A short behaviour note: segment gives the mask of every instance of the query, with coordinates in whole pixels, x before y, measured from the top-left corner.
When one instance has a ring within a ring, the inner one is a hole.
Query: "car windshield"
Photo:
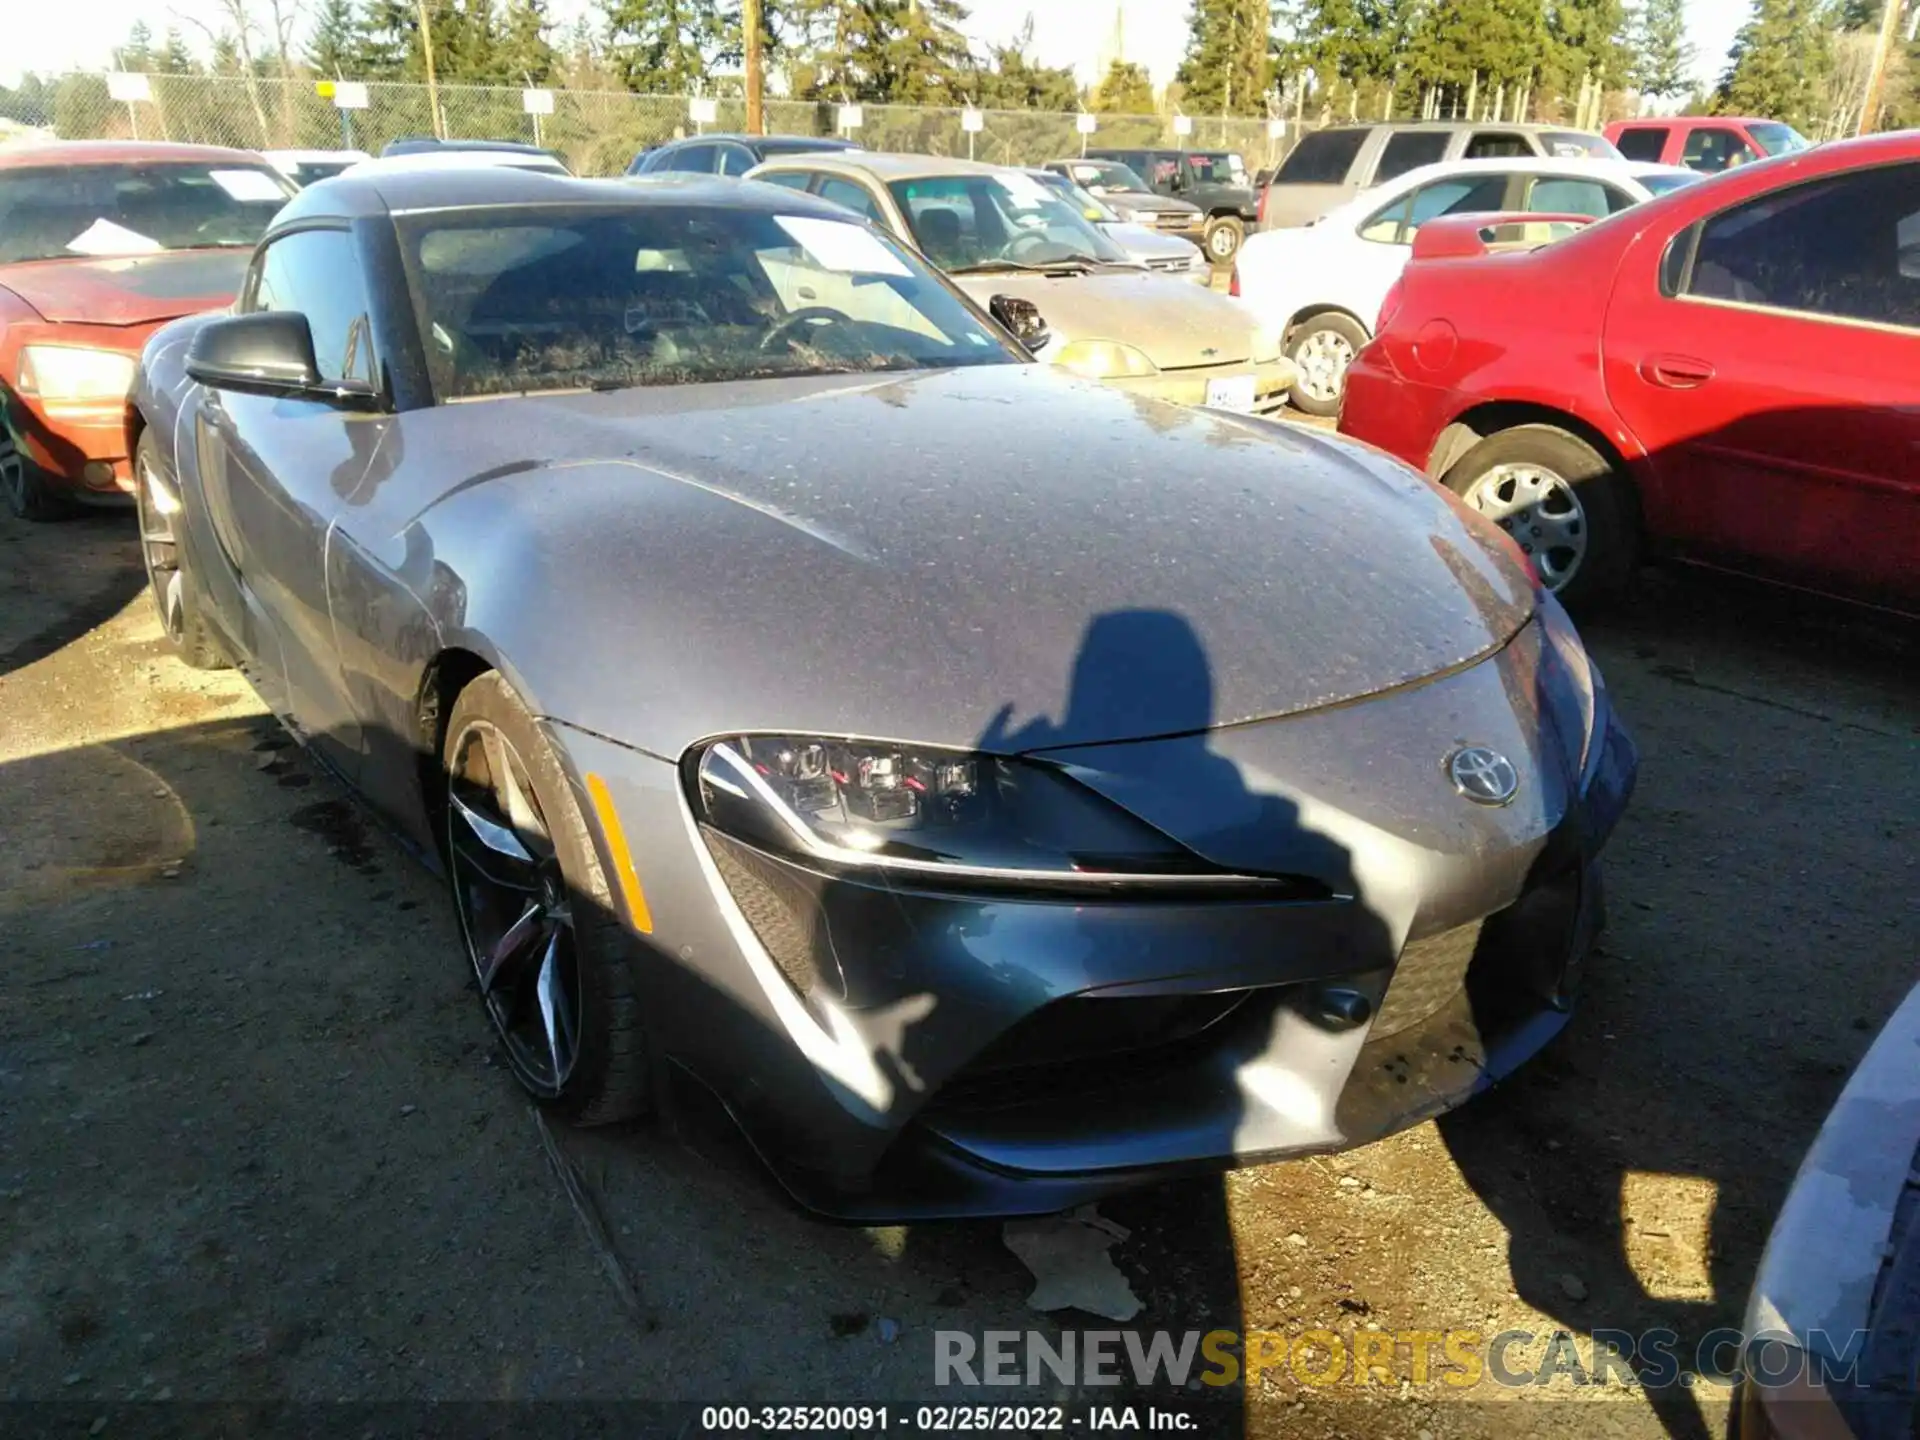
[[[1086,187],[1099,186],[1108,190],[1128,192],[1150,192],[1150,188],[1137,172],[1124,164],[1108,161],[1083,161],[1072,163],[1070,169],[1071,178]]]
[[[1620,153],[1612,143],[1600,135],[1577,131],[1550,131],[1542,134],[1541,138],[1547,154],[1560,158],[1585,157],[1610,159],[1621,159]]]
[[[1747,125],[1747,133],[1770,157],[1799,151],[1810,148],[1810,142],[1790,126],[1776,122],[1761,122]]]
[[[1186,159],[1197,184],[1246,184],[1246,173],[1243,160],[1237,153],[1209,152],[1187,154]]]
[[[1063,196],[1079,208],[1086,219],[1095,223],[1118,223],[1121,217],[1097,197],[1065,176],[1052,172],[1033,172],[1034,178]]]
[[[0,263],[80,256],[127,256],[174,250],[254,245],[278,210],[295,192],[292,185],[275,171],[261,165],[130,163],[8,168],[0,171]]]
[[[1086,219],[1074,202],[1023,172],[929,177],[895,182],[889,187],[924,254],[950,273],[1009,268],[1051,269],[1127,263],[1127,255]]]
[[[498,395],[1017,362],[1019,357],[917,258],[860,222],[734,208],[648,205],[613,208],[559,207],[433,213],[401,221],[403,254],[435,393],[443,401]]]
[[[1656,197],[1668,194],[1693,183],[1704,177],[1699,172],[1687,171],[1678,173],[1668,173],[1639,176],[1640,181],[1652,195]]]

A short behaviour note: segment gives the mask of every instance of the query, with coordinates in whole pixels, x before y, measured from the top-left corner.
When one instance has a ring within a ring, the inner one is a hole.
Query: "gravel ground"
[[[719,1130],[640,1128],[553,1137],[606,1241],[593,1240],[492,1047],[463,975],[442,890],[291,748],[237,677],[190,673],[168,657],[147,604],[127,517],[94,516],[51,527],[0,521],[0,1004],[0,1396],[63,1402],[60,1433],[124,1433],[130,1416],[191,1431],[197,1411],[124,1401],[649,1399],[721,1402],[1038,1399],[1040,1391],[934,1392],[935,1330],[1100,1328],[1089,1316],[1039,1317],[1024,1307],[1031,1279],[992,1225],[836,1229],[794,1214]],[[1456,1115],[1355,1153],[1143,1192],[1101,1207],[1132,1232],[1111,1254],[1145,1307],[1129,1329],[1416,1330],[1673,1329],[1682,1355],[1713,1326],[1737,1325],[1758,1251],[1801,1152],[1878,1023],[1917,977],[1920,646],[1910,629],[1717,580],[1651,574],[1627,612],[1589,635],[1644,752],[1640,791],[1611,853],[1612,926],[1570,1031],[1512,1084]],[[1212,1432],[1427,1437],[1575,1433],[1630,1437],[1723,1433],[1727,1394],[1717,1386],[1572,1385],[1303,1384],[1282,1365],[1200,1414]],[[1545,1342],[1515,1346],[1511,1364],[1537,1365]],[[1197,1396],[1163,1389],[1148,1397],[1176,1410]]]

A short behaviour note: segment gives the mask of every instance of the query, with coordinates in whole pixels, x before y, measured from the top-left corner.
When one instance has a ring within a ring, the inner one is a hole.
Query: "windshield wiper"
[[[952,267],[946,272],[953,275],[1007,271],[1045,274],[1065,271],[1075,273],[1090,273],[1095,265],[1102,263],[1090,257],[1071,256],[1040,263],[1021,262],[1008,259],[990,259],[963,266]]]

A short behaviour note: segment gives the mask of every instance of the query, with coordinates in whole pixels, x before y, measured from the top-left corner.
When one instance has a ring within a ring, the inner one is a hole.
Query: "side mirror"
[[[323,380],[318,371],[309,323],[304,315],[293,312],[270,311],[223,317],[206,323],[194,336],[185,364],[189,377],[211,388],[335,400],[372,397],[365,386]]]
[[[1171,190],[1178,192],[1187,188],[1187,181],[1185,175],[1180,171],[1174,170],[1169,177],[1169,183]]]
[[[1044,347],[1051,337],[1049,329],[1037,306],[1030,300],[1000,293],[990,299],[988,309],[992,317],[1011,333],[1030,351],[1036,351]]]

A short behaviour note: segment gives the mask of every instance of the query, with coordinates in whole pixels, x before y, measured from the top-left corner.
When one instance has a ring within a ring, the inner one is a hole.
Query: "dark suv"
[[[862,148],[853,142],[837,137],[814,137],[791,135],[759,135],[712,133],[674,141],[640,152],[628,167],[627,175],[669,172],[740,176],[767,159],[796,153],[853,150]]]
[[[1210,260],[1220,266],[1232,261],[1248,229],[1258,219],[1258,202],[1241,156],[1235,152],[1188,149],[1099,149],[1089,149],[1086,158],[1116,161],[1132,169],[1159,194],[1173,196],[1196,206],[1206,217],[1203,245]]]

